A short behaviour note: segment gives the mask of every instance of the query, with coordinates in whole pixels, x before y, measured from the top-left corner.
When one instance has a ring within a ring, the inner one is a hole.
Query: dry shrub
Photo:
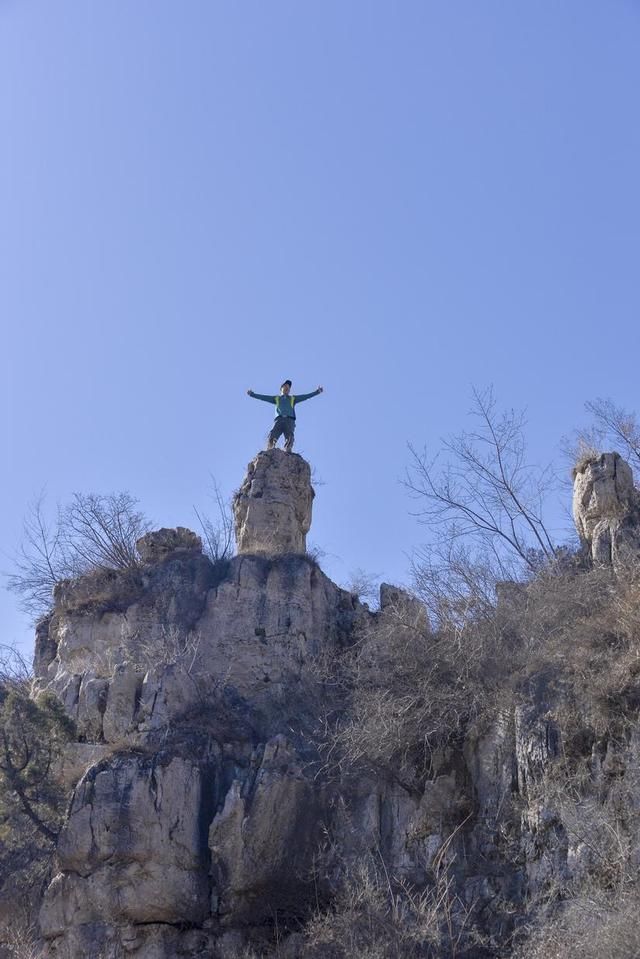
[[[365,627],[359,639],[338,665],[332,681],[343,685],[347,707],[329,731],[327,751],[329,766],[334,765],[345,771],[352,767],[368,767],[376,772],[391,775],[411,790],[419,790],[432,771],[434,760],[447,746],[461,738],[468,723],[495,703],[500,694],[507,660],[504,649],[510,638],[497,627],[495,612],[470,606],[464,612],[459,608],[435,631],[431,630],[424,607],[416,600],[385,608]]]
[[[303,954],[310,959],[437,959],[454,959],[462,954],[471,910],[455,893],[450,872],[441,859],[434,873],[433,882],[424,888],[416,889],[407,882],[390,876],[381,858],[379,863],[370,858],[358,862],[345,872],[337,895],[329,911],[316,914],[307,924],[304,930],[306,946]]]
[[[51,611],[53,590],[60,582],[97,570],[136,570],[140,564],[135,542],[150,529],[149,520],[137,509],[138,501],[126,491],[106,495],[76,493],[69,504],[58,506],[55,519],[48,518],[43,494],[30,506],[23,525],[23,539],[15,559],[13,572],[8,576],[8,588],[19,596],[21,608],[36,620]]]
[[[544,571],[529,583],[513,616],[512,628],[518,635],[522,653],[520,684],[544,670],[556,692],[557,713],[555,717],[563,728],[566,740],[588,726],[595,736],[624,736],[640,705],[640,567],[632,566],[615,574],[611,569],[594,569],[587,571]]]
[[[596,886],[582,885],[573,896],[560,904],[551,918],[544,916],[529,930],[529,934],[513,953],[513,959],[634,959],[640,955],[640,890],[637,885],[626,887],[614,893],[605,893]]]
[[[571,853],[570,882],[557,877],[552,903],[531,903],[531,914],[539,916],[514,954],[514,959],[625,959],[640,956],[640,889],[637,884],[637,864],[640,853],[640,822],[636,730],[640,704],[640,568],[632,565],[615,573],[610,569],[547,571],[537,576],[527,587],[519,608],[517,629],[525,651],[516,688],[526,693],[528,681],[544,673],[547,716],[555,722],[562,740],[558,758],[547,766],[537,788],[546,810],[553,810]]]
[[[38,936],[35,920],[22,908],[13,909],[11,917],[0,925],[0,947],[4,947],[3,955],[8,959],[44,959],[45,955],[44,945]]]
[[[582,955],[640,957],[640,949],[624,952],[637,934],[629,924],[633,913],[628,901],[640,858],[640,816],[636,811],[640,782],[634,770],[634,734],[640,709],[640,569],[634,565],[624,570],[586,569],[569,557],[566,562],[545,566],[526,582],[494,584],[496,597],[492,606],[484,573],[481,592],[475,592],[471,574],[459,591],[430,592],[433,628],[410,607],[382,610],[341,664],[346,706],[330,737],[329,757],[343,770],[364,765],[394,778],[407,788],[419,793],[425,780],[436,773],[448,746],[460,745],[470,721],[493,721],[498,711],[518,703],[541,710],[540,717],[559,731],[558,753],[540,766],[539,780],[527,784],[526,802],[531,809],[544,808],[557,826],[559,844],[566,843],[574,858],[568,872],[574,876],[571,887],[556,874],[562,905],[541,910],[541,903],[530,903],[530,914],[558,915],[536,931],[530,951],[517,954],[535,959],[579,955],[579,950],[563,952],[588,898],[594,898],[594,939],[600,949]],[[346,934],[354,924],[349,899],[343,901]],[[357,943],[335,956],[368,955]],[[606,937],[613,937],[609,954]]]
[[[53,770],[64,744],[72,733],[72,726],[58,703],[47,695],[32,699],[32,675],[26,662],[15,649],[0,645],[0,954],[8,959],[39,959],[43,954],[37,939],[35,924],[43,893],[51,877],[52,858],[56,836],[66,805],[66,798],[55,777]]]

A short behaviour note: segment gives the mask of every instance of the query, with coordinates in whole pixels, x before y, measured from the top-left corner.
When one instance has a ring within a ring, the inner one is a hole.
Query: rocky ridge
[[[313,498],[309,467],[301,457],[275,450],[257,455],[234,502],[238,555],[226,563],[211,564],[194,533],[181,528],[148,533],[138,546],[143,566],[133,573],[103,573],[60,584],[52,617],[38,629],[35,665],[39,688],[56,693],[77,725],[78,741],[69,746],[61,771],[71,793],[69,813],[57,845],[57,872],[47,891],[39,920],[47,957],[231,959],[246,942],[268,944],[276,921],[289,933],[279,955],[305,956],[295,924],[335,894],[332,849],[346,862],[375,854],[397,880],[425,884],[446,848],[458,897],[494,932],[509,928],[510,916],[554,876],[578,876],[589,867],[590,852],[541,785],[562,750],[563,734],[554,709],[560,691],[541,677],[524,702],[508,704],[434,758],[429,777],[416,788],[366,770],[357,775],[331,771],[316,747],[320,721],[339,706],[321,664],[348,654],[355,643],[384,660],[384,643],[398,641],[394,623],[428,634],[429,625],[422,605],[398,587],[383,585],[377,613],[334,584],[304,552]],[[613,563],[634,539],[636,500],[622,461],[609,454],[585,466],[576,476],[574,507],[579,534],[596,561]],[[640,733],[617,749],[594,744],[590,766],[594,792],[608,790],[615,764],[630,768],[640,757]],[[496,955],[479,947],[466,956]]]

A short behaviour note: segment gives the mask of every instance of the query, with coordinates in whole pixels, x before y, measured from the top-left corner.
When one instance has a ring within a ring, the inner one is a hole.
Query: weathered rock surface
[[[137,546],[144,564],[142,571],[68,581],[58,593],[54,614],[38,628],[36,663],[39,687],[57,694],[76,723],[80,741],[69,748],[60,776],[75,787],[68,817],[58,843],[58,872],[46,895],[40,920],[49,955],[66,959],[89,954],[111,959],[131,953],[137,957],[223,956],[225,938],[246,926],[272,922],[274,913],[304,901],[323,818],[323,791],[313,780],[319,764],[309,734],[325,692],[316,664],[324,656],[333,655],[353,643],[359,623],[372,615],[348,592],[337,588],[303,552],[312,496],[309,467],[300,457],[275,451],[258,456],[244,485],[247,502],[235,510],[242,518],[239,540],[252,547],[231,561],[214,565],[202,553],[199,538],[186,529],[149,532]]]
[[[595,564],[618,567],[640,553],[640,495],[634,487],[632,469],[619,454],[614,452],[587,459],[580,463],[574,472],[573,515],[580,540]]]
[[[70,927],[95,923],[203,922],[209,912],[208,857],[203,853],[206,848],[206,805],[214,802],[215,794],[206,763],[158,752],[152,756],[120,755],[105,759],[89,769],[76,789],[67,822],[58,840],[57,855],[60,872],[51,885],[41,916],[42,933],[49,938],[63,936]]]
[[[542,676],[535,688],[466,729],[464,739],[433,750],[428,777],[381,776],[370,769],[344,776],[315,746],[321,718],[336,716],[348,693],[326,668],[357,647],[364,667],[393,663],[389,644],[407,644],[418,633],[427,644],[434,639],[422,604],[405,590],[383,583],[375,614],[333,583],[303,552],[313,499],[308,465],[298,456],[274,450],[255,458],[234,506],[240,555],[215,566],[202,553],[196,535],[182,529],[149,534],[139,551],[145,563],[141,571],[69,581],[58,591],[55,612],[37,628],[36,668],[39,688],[55,693],[77,723],[78,741],[69,747],[59,775],[71,791],[69,813],[58,842],[56,874],[46,894],[40,921],[47,957],[119,959],[231,959],[280,921],[294,927],[317,902],[331,902],[339,874],[365,860],[383,863],[393,881],[423,886],[445,862],[458,901],[481,915],[485,930],[509,929],[527,899],[546,892],[557,877],[578,878],[592,868],[593,848],[547,783],[562,753],[565,733],[557,721],[562,690]],[[633,485],[619,461],[605,459],[587,466],[576,480],[577,522],[585,543],[600,543],[608,524],[613,562],[619,548],[612,521],[628,522],[635,508]],[[623,745],[589,746],[588,775],[600,797],[640,763],[640,735],[637,730]],[[527,603],[527,586],[503,589],[499,604],[515,616]],[[304,947],[291,935],[290,959],[305,959]]]
[[[178,527],[174,529],[163,528],[157,531],[148,532],[137,541],[136,546],[139,555],[143,563],[156,563],[161,561],[171,554],[179,553],[196,554],[202,552],[202,541],[195,533],[185,527]]]
[[[292,743],[280,734],[265,744],[257,773],[251,782],[235,778],[226,796],[224,804],[211,823],[209,837],[216,910],[222,922],[237,925],[238,921],[263,922],[279,911],[293,915],[301,910],[304,900],[300,890],[305,880],[310,889],[308,870],[321,838],[322,807],[321,792],[304,771],[301,759]]]
[[[238,552],[271,555],[286,553],[304,553],[306,549],[306,536],[310,528],[312,504],[314,496],[309,465],[301,456],[275,449],[262,452],[249,464],[246,477],[234,499],[233,506]]]

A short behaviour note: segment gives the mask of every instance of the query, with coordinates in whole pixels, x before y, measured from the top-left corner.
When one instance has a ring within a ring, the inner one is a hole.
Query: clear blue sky
[[[562,434],[585,422],[583,402],[600,394],[637,409],[640,205],[640,4],[635,0],[551,0],[547,2],[322,0],[285,2],[0,0],[0,310],[3,334],[1,534],[4,555],[16,548],[27,501],[46,485],[52,503],[77,491],[132,491],[158,525],[194,525],[192,504],[205,505],[209,471],[227,492],[238,486],[270,423],[270,409],[247,398],[246,388],[268,393],[289,377],[299,392],[324,384],[325,394],[299,409],[298,447],[321,475],[311,540],[328,552],[324,567],[339,582],[358,566],[399,582],[407,577],[407,553],[425,537],[399,480],[408,461],[407,440],[422,446],[464,426],[471,385],[494,384],[502,404],[527,408],[532,459],[552,458]],[[10,594],[0,596],[1,639],[28,644],[30,633]]]

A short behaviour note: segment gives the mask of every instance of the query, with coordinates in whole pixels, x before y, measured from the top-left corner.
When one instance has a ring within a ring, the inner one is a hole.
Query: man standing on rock
[[[251,388],[246,392],[253,398],[275,404],[276,409],[274,424],[268,436],[267,450],[275,447],[279,437],[284,433],[285,439],[285,451],[290,452],[293,446],[296,418],[295,409],[296,405],[323,392],[323,387],[319,387],[313,392],[307,394],[293,395],[290,392],[292,384],[291,380],[287,380],[282,383],[279,395],[275,396],[255,393]]]

